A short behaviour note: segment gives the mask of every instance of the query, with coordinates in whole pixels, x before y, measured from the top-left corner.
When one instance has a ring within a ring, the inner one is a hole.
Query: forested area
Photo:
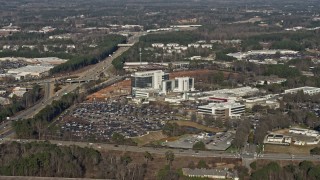
[[[54,118],[58,116],[65,110],[78,101],[80,101],[79,98],[81,98],[78,94],[72,93],[68,93],[70,94],[65,95],[59,100],[57,101],[53,101],[52,104],[47,106],[43,109],[37,114],[36,114],[34,118],[25,120],[23,121],[17,121],[13,122],[13,127],[15,131],[18,138],[32,138],[32,139],[36,138],[41,138],[43,134],[47,131],[48,124],[52,122]]]
[[[34,85],[33,88],[25,93],[22,98],[18,98],[18,97],[14,95],[12,99],[12,103],[9,105],[8,105],[1,107],[0,105],[0,122],[20,111],[21,111],[32,106],[39,100],[43,97],[44,93],[40,85]]]
[[[248,47],[258,45],[258,42],[271,42],[271,48],[274,49],[287,49],[299,51],[303,50],[306,48],[311,48],[316,47],[318,46],[318,42],[320,39],[319,33],[316,32],[318,31],[301,31],[297,32],[276,33],[262,34],[252,36],[246,39],[242,45],[242,48],[248,50]]]
[[[113,179],[143,179],[146,170],[146,166],[142,164],[134,164],[129,156],[126,155],[122,156],[116,156],[109,154],[103,154],[91,148],[82,148],[78,146],[59,146],[44,142],[34,142],[25,144],[21,144],[14,142],[7,144],[0,144],[0,175],[9,176],[34,176],[49,177],[90,178]]]
[[[97,50],[94,51],[93,54],[87,55],[81,55],[75,56],[65,63],[59,65],[50,70],[50,73],[53,74],[62,72],[73,71],[89,65],[95,64],[102,60],[103,60],[115,51],[118,49],[117,45],[126,41],[126,39],[124,36],[116,35],[109,35],[105,37],[105,39],[99,45]]]
[[[315,165],[313,162],[309,161],[302,161],[297,165],[293,164],[289,164],[282,167],[276,162],[271,162],[265,165],[260,165],[258,168],[256,164],[251,163],[251,167],[253,168],[253,172],[250,178],[252,180],[277,180],[281,179],[300,180],[315,180],[320,179],[320,165]]]

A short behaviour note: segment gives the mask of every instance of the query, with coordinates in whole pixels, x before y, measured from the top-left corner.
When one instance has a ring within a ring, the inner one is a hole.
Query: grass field
[[[161,132],[163,131],[154,131],[156,132],[151,132],[148,134],[140,137],[132,138],[137,144],[138,142],[138,146],[142,146],[151,142],[157,141],[163,139],[167,137],[168,136],[166,136]]]
[[[319,148],[319,145],[307,146],[298,146],[294,145],[286,146],[276,145],[266,144],[265,147],[265,153],[280,153],[297,154],[309,154],[311,149],[318,146]]]
[[[196,128],[202,130],[212,132],[221,132],[222,130],[218,128],[214,128],[205,126],[191,121],[169,121],[172,123],[176,123],[180,126],[187,126]]]

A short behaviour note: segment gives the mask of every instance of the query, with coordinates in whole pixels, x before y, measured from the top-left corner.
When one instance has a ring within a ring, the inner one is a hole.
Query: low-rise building
[[[300,128],[290,128],[289,133],[304,135],[314,137],[318,137],[320,135],[319,131],[312,130]]]
[[[164,44],[162,43],[154,43],[153,42],[152,47],[156,48],[160,48],[164,47]]]
[[[203,169],[205,168],[200,169],[196,168],[197,169],[183,168],[182,169],[183,175],[190,177],[208,178],[217,179],[230,179],[237,180],[239,179],[236,173],[233,173],[229,171],[226,169]]]
[[[174,47],[181,46],[177,43],[170,43],[165,46],[169,47]]]
[[[289,145],[290,145],[291,141],[292,143],[292,138],[289,136],[285,136],[281,134],[268,134],[265,139],[265,143],[274,144]]]
[[[231,102],[215,103],[210,103],[207,105],[200,106],[198,107],[198,111],[199,113],[208,114],[214,115],[216,117],[229,118],[227,117],[234,118],[239,118],[245,111],[245,105],[242,105],[242,104],[230,101]]]
[[[191,47],[195,48],[199,48],[200,46],[200,44],[194,43],[190,44],[188,44],[188,47],[191,48]]]
[[[268,84],[266,85],[273,84],[280,84],[285,82],[288,80],[285,78],[274,77],[270,76],[272,77],[258,77],[257,80],[257,84],[262,85]]]
[[[313,95],[320,93],[320,88],[315,87],[303,86],[305,87],[301,87],[292,89],[285,90],[285,92],[283,93],[288,94],[294,94],[300,91],[303,91],[304,94]]]
[[[201,47],[203,48],[207,48],[212,49],[212,44],[202,44]]]
[[[27,89],[25,88],[19,87],[15,87],[12,91],[12,92],[9,96],[10,98],[11,96],[11,98],[15,95],[19,97],[23,97],[23,96],[27,91]]]

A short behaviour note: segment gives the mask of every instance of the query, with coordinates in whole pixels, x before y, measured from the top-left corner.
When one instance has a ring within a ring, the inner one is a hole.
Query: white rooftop
[[[8,72],[8,74],[17,74],[29,72],[30,73],[41,73],[46,72],[53,68],[53,66],[49,66],[33,65],[27,65],[29,66],[25,66],[20,68],[14,69],[10,69]]]

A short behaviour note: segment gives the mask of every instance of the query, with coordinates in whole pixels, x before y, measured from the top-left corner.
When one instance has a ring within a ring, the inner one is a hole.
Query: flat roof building
[[[197,169],[199,168],[194,169],[186,168],[182,168],[183,175],[190,177],[208,178],[217,179],[232,179],[237,180],[239,179],[236,174],[236,173],[229,172],[227,169],[203,169],[205,168]]]
[[[7,75],[11,75],[17,78],[21,79],[22,75],[24,78],[29,77],[40,77],[47,74],[49,70],[53,68],[53,66],[49,66],[35,65],[27,65],[29,66],[20,67],[22,68],[12,69],[8,70]]]

